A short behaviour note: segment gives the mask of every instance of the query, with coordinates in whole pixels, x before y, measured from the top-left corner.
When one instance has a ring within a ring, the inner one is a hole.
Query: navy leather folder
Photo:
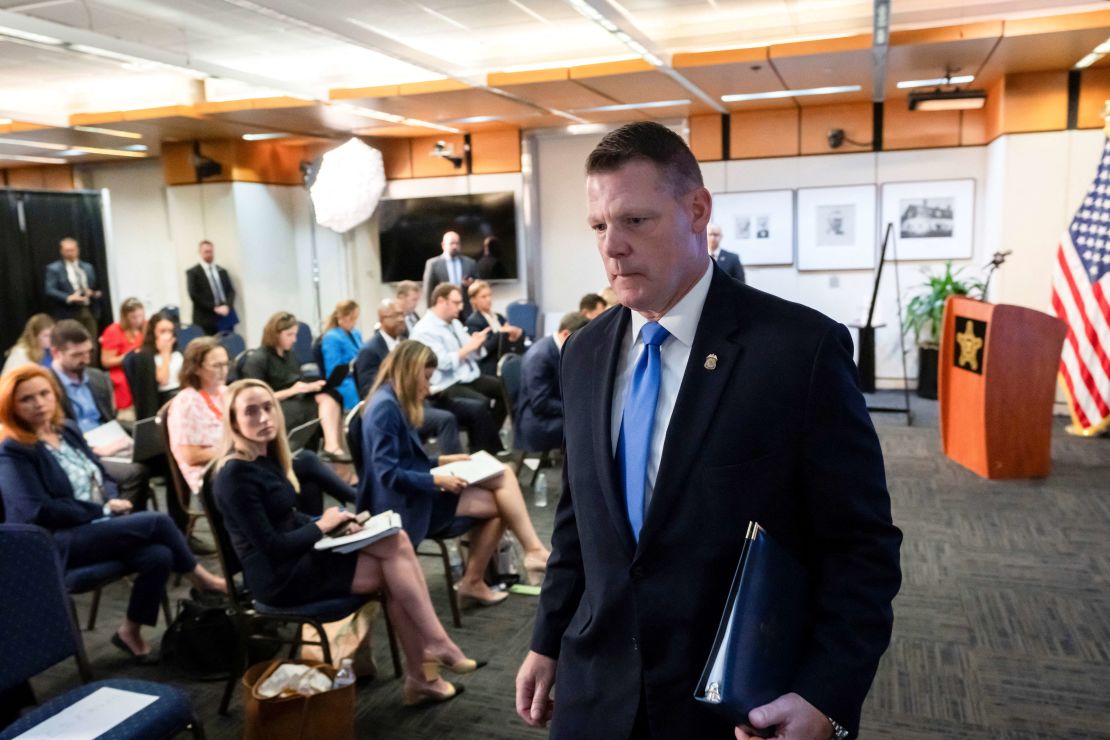
[[[750,710],[774,700],[787,692],[798,666],[802,646],[808,634],[809,620],[809,578],[805,567],[792,553],[777,543],[757,523],[751,522],[712,649],[694,694],[695,698],[723,714],[735,725],[747,725]]]

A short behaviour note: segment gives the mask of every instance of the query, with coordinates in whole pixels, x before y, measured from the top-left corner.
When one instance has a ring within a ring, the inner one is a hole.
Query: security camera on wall
[[[463,157],[455,154],[453,144],[449,144],[442,140],[436,142],[430,154],[431,156],[443,158],[451,162],[456,169],[461,168],[463,161]]]

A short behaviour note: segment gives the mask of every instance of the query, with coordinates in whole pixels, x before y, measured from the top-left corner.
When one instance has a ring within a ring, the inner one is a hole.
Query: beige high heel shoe
[[[444,692],[438,691],[428,686],[420,686],[406,679],[402,692],[402,700],[403,706],[412,707],[433,703],[442,703],[450,700],[463,693],[466,687],[445,682],[450,689]]]

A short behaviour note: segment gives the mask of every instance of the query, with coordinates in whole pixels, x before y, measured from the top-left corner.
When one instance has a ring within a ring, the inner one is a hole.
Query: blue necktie
[[[635,538],[637,542],[643,525],[647,473],[656,406],[660,389],[662,364],[660,346],[670,336],[666,329],[656,322],[647,322],[640,331],[645,346],[637,361],[624,407],[618,444],[618,455],[629,520]]]

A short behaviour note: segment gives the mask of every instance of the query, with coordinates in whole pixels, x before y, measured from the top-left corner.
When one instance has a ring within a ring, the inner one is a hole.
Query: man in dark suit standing
[[[741,283],[746,283],[744,270],[738,254],[720,248],[722,237],[722,228],[717,224],[711,224],[707,228],[708,249],[711,259],[718,265],[725,274]]]
[[[379,329],[362,346],[356,358],[355,375],[359,398],[367,399],[382,362],[403,338],[406,331],[403,309],[397,300],[385,299],[380,305],[378,311]],[[422,440],[436,438],[441,454],[456,454],[462,452],[457,420],[449,411],[435,408],[425,401],[424,424],[418,431]]]
[[[216,265],[214,261],[214,246],[211,241],[205,240],[199,243],[200,262],[187,270],[187,291],[193,306],[193,324],[200,326],[209,336],[222,330],[230,331],[237,322],[234,313],[235,290],[225,269]]]
[[[539,339],[527,350],[522,359],[519,409],[513,422],[517,425],[516,446],[527,451],[546,451],[561,447],[563,436],[563,405],[559,379],[560,350],[571,335],[590,321],[578,311],[563,315],[556,334]]]
[[[51,334],[52,369],[55,373],[61,390],[60,401],[65,416],[75,422],[83,434],[116,419],[117,412],[112,381],[106,372],[89,366],[92,358],[92,340],[82,325],[74,320],[63,320],[55,324]],[[150,471],[144,464],[131,462],[112,456],[130,456],[131,440],[121,438],[115,442],[92,448],[107,471],[117,483],[122,497],[130,501],[137,510],[146,508],[146,503],[150,497]]]
[[[102,293],[97,287],[97,278],[94,266],[88,262],[81,261],[78,242],[70,236],[61,240],[59,245],[60,259],[46,266],[44,291],[51,308],[51,314],[56,320],[73,319],[81,323],[92,338],[99,337],[100,306]]]
[[[468,292],[473,310],[463,323],[470,335],[488,329],[483,346],[487,353],[477,361],[483,375],[497,376],[497,365],[502,355],[511,352],[519,354],[523,353],[523,330],[508,323],[505,316],[493,310],[491,285],[483,280],[477,280],[470,285]]]
[[[517,711],[529,724],[541,725],[553,717],[552,738],[748,738],[692,697],[713,642],[749,521],[756,521],[806,565],[812,577],[810,628],[792,684],[782,696],[748,714],[749,724],[790,740],[823,740],[857,734],[860,710],[890,636],[893,598],[900,584],[900,532],[892,523],[880,447],[859,388],[846,328],[816,312],[737,283],[709,259],[705,235],[712,204],[696,161],[680,137],[657,123],[629,123],[606,136],[586,161],[588,216],[609,281],[624,306],[606,312],[571,337],[562,354],[566,462],[563,492],[554,518],[553,549],[540,599],[531,649],[517,676]]]
[[[461,242],[459,234],[449,230],[443,236],[441,242],[442,255],[427,260],[422,280],[424,305],[430,308],[433,289],[443,283],[450,283],[460,288],[464,303],[461,319],[465,320],[471,312],[468,289],[472,282],[478,278],[477,264],[473,258],[460,254]]]

